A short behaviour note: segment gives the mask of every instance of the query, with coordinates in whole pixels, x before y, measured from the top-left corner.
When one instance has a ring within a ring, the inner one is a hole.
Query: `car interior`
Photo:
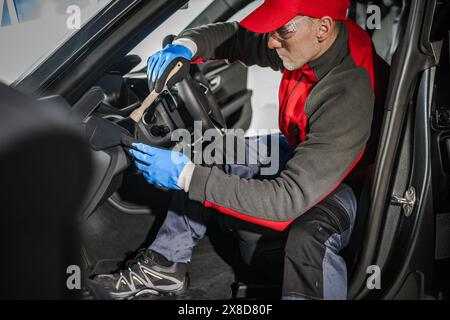
[[[70,117],[82,130],[93,150],[92,175],[81,212],[80,223],[82,238],[81,255],[88,289],[85,293],[85,299],[105,297],[89,278],[97,274],[113,272],[123,267],[125,262],[151,243],[164,219],[172,193],[148,184],[141,174],[132,165],[124,147],[137,140],[161,148],[178,147],[169,137],[176,128],[186,128],[194,136],[193,121],[201,121],[204,129],[214,128],[223,133],[228,129],[249,129],[252,117],[252,88],[248,87],[248,68],[239,62],[211,61],[191,66],[190,75],[172,88],[163,92],[136,124],[129,116],[149,94],[145,68],[137,68],[144,58],[129,52],[161,23],[185,5],[185,1],[172,1],[164,7],[154,6],[151,10],[160,11],[154,21],[149,22],[148,12],[132,12],[134,21],[121,21],[122,34],[101,50],[114,52],[115,61],[97,65],[81,64],[64,83],[46,83],[48,91],[64,92],[70,109]],[[379,151],[379,143],[390,71],[396,68],[398,47],[404,37],[409,17],[410,0],[353,0],[348,15],[369,33],[379,56],[375,61],[376,85],[376,104],[371,138],[368,144],[367,161],[360,164],[364,179],[356,183],[349,181],[358,197],[358,211],[356,225],[349,245],[341,254],[347,262],[349,278],[358,270],[364,234],[367,230],[367,218],[373,195],[372,190],[375,173],[375,157]],[[249,265],[241,259],[236,239],[222,232],[218,223],[213,219],[208,226],[207,236],[199,242],[189,266],[190,288],[179,299],[276,299],[280,297],[281,284],[278,272],[272,272],[281,266],[265,262],[281,251],[279,245],[268,240],[261,243],[259,250],[266,258]],[[215,0],[185,28],[227,20],[254,1],[248,0]],[[449,150],[447,123],[442,114],[445,110],[437,110],[436,115],[441,121],[435,132],[436,148],[440,151],[443,145]],[[133,34],[133,44],[122,47],[120,42],[127,38],[132,23],[144,25],[137,34]],[[366,22],[372,18],[374,4],[381,9],[379,25],[370,29]],[[95,59],[100,56],[100,49],[94,46],[85,52]],[[438,199],[442,212],[449,212],[447,204],[443,197]],[[173,41],[174,35],[167,35],[160,47]],[[449,188],[448,180],[438,180],[441,188]],[[448,55],[448,36],[442,52]],[[75,40],[84,41],[81,35],[75,35]],[[106,14],[97,19],[110,19]],[[448,173],[448,166],[444,165],[442,170]],[[141,296],[140,300],[152,297]]]
[[[251,118],[251,101],[252,91],[247,88],[247,68],[239,62],[229,64],[224,61],[213,61],[191,66],[190,77],[163,93],[136,126],[128,116],[148,95],[145,69],[131,71],[142,61],[138,55],[126,55],[123,60],[111,67],[100,78],[74,106],[74,113],[81,115],[80,119],[90,117],[85,124],[87,132],[92,132],[91,141],[98,141],[98,150],[103,150],[114,143],[115,133],[107,134],[108,130],[115,131],[118,125],[124,133],[148,144],[165,148],[174,147],[169,135],[175,128],[186,128],[192,132],[193,120],[201,120],[207,128],[229,129],[234,128],[248,129]],[[83,230],[83,256],[89,275],[111,272],[123,266],[124,261],[133,256],[137,250],[150,244],[163,220],[172,193],[148,185],[142,176],[124,158],[113,165],[127,167],[121,174],[110,177],[109,190],[102,194],[102,200],[94,201],[93,210],[87,210]],[[253,298],[278,297],[280,288],[280,278],[270,276],[270,270],[263,271],[245,264],[236,253],[236,241],[221,233],[218,226],[213,221],[208,229],[208,237],[202,240],[194,252],[194,256],[189,268],[191,280],[190,290],[180,298],[193,299]],[[368,30],[381,57],[376,63],[378,83],[376,115],[374,120],[371,153],[376,154],[378,137],[375,133],[380,130],[384,98],[389,75],[389,63],[401,36],[408,14],[408,1],[377,1],[382,10],[381,25],[378,29]],[[368,210],[370,179],[373,174],[373,163],[365,163],[366,181],[355,190],[359,197],[358,225],[350,244],[343,254],[348,263],[350,274],[358,252],[364,227],[364,213]],[[235,1],[233,10],[224,8],[222,1],[213,1],[187,28],[206,23],[228,20],[237,10],[244,8],[250,1]],[[365,26],[369,3],[365,1],[352,2],[351,18]],[[261,244],[261,251],[269,256],[276,246],[268,241]],[[98,119],[109,120],[114,126],[108,126]],[[168,43],[173,39],[173,35],[169,35],[163,42]],[[104,136],[111,135],[111,142]]]

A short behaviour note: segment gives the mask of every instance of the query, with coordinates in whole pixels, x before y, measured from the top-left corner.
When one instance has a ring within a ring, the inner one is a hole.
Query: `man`
[[[179,200],[169,211],[165,221],[150,248],[141,252],[129,265],[130,269],[114,274],[96,276],[98,280],[117,298],[133,297],[144,292],[179,293],[185,291],[187,268],[195,243],[205,235],[205,221],[215,214],[200,209],[200,205],[214,209],[241,238],[241,251],[249,264],[255,260],[259,240],[266,234],[283,239],[284,253],[282,299],[346,299],[347,279],[345,262],[338,254],[348,243],[355,219],[356,209],[356,198],[351,188],[342,182],[354,169],[363,156],[370,134],[374,100],[373,60],[374,50],[370,39],[364,31],[346,18],[350,0],[268,0],[239,24],[235,22],[213,24],[185,31],[163,50],[150,57],[148,65],[150,89],[162,90],[172,66],[179,61],[201,61],[211,59],[239,60],[246,64],[272,68],[283,72],[279,93],[280,103],[279,126],[283,134],[280,138],[284,158],[288,161],[282,164],[278,175],[269,179],[261,176],[250,165],[247,170],[228,164],[222,169],[192,164],[185,155],[175,154],[180,161],[176,164],[172,161],[174,152],[139,144],[130,152],[136,159],[136,165],[150,183],[179,191],[174,199],[187,197],[188,201]],[[182,78],[184,70],[168,83],[171,85]]]

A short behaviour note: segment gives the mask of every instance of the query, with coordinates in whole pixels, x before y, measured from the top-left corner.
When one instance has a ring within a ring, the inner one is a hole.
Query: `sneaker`
[[[188,284],[187,263],[174,263],[169,261],[164,257],[158,253],[147,249],[143,249],[138,252],[136,257],[126,263],[127,269],[111,274],[101,274],[96,276],[92,279],[108,290],[113,299],[131,299],[143,295],[160,295],[164,296],[171,295],[179,295],[185,292]]]

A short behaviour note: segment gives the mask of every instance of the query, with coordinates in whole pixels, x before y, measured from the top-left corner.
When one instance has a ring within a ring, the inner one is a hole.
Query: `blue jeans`
[[[203,238],[206,232],[206,222],[213,216],[218,216],[226,230],[236,235],[239,240],[241,254],[245,262],[252,265],[256,260],[269,267],[277,258],[271,255],[274,251],[274,247],[279,249],[284,260],[283,273],[283,299],[346,299],[347,291],[347,273],[345,261],[338,253],[348,244],[354,224],[357,207],[357,201],[352,189],[345,184],[341,184],[327,198],[294,221],[286,231],[278,232],[258,226],[224,215],[214,215],[200,204],[189,200],[183,192],[176,192],[173,198],[165,220],[159,231],[155,240],[148,248],[161,254],[173,262],[189,262],[194,248],[199,240]],[[259,176],[258,165],[225,165],[223,169],[226,173],[244,178],[268,178]],[[279,173],[283,170],[286,163],[292,155],[292,151],[281,143],[280,166]],[[247,152],[258,152],[252,149]]]

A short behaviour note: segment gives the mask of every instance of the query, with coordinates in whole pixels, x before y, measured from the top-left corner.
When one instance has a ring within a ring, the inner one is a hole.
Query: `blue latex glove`
[[[136,159],[135,164],[138,169],[142,172],[146,180],[150,183],[162,187],[174,190],[181,190],[177,183],[181,173],[186,164],[190,162],[189,158],[182,153],[178,152],[151,147],[147,145],[139,143],[133,143],[132,146],[140,151],[130,149],[130,154]]]
[[[154,90],[159,93],[163,90],[168,76],[173,68],[179,61],[183,62],[183,67],[167,82],[167,87],[171,87],[176,83],[184,79],[189,72],[190,61],[192,58],[192,53],[186,46],[169,44],[162,50],[149,57],[147,64],[147,74],[150,93]]]

